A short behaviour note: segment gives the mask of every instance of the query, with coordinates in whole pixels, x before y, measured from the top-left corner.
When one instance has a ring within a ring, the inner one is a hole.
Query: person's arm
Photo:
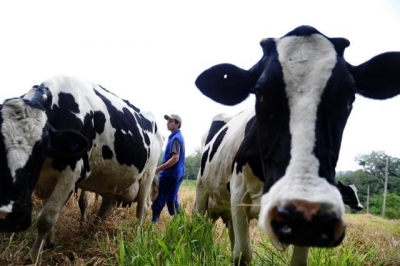
[[[162,164],[156,168],[156,174],[157,174],[161,171],[171,167],[179,161],[179,154],[175,153],[173,153],[172,157],[163,164]]]

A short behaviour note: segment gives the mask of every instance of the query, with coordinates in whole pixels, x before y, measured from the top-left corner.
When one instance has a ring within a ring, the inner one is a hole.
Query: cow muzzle
[[[290,244],[299,246],[322,247],[333,247],[339,245],[344,238],[346,225],[344,219],[344,207],[341,195],[337,188],[329,183],[323,178],[316,176],[291,176],[281,178],[261,200],[261,209],[259,219],[259,225],[270,238],[272,242],[279,250],[283,250]]]
[[[345,226],[341,218],[339,215],[330,204],[323,204],[315,203],[299,200],[295,200],[283,206],[277,206],[270,211],[270,225],[279,242],[287,244],[291,244],[299,246],[332,247],[339,245],[343,239],[345,234]]]

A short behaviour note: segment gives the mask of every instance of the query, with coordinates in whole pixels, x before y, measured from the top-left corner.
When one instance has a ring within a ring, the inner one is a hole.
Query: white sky
[[[400,50],[400,2],[396,0],[371,1],[367,0],[301,1],[234,1],[173,1],[75,1],[0,1],[0,100],[21,95],[28,91],[32,85],[38,84],[52,76],[60,74],[70,75],[98,83],[143,110],[150,110],[156,115],[158,124],[165,137],[169,135],[163,115],[167,113],[179,113],[183,119],[182,131],[185,137],[187,154],[191,154],[200,144],[201,137],[208,128],[214,115],[223,112],[234,114],[254,104],[253,96],[238,106],[228,107],[216,103],[202,95],[194,85],[195,78],[204,70],[218,63],[232,63],[247,70],[261,58],[262,51],[258,41],[267,37],[280,37],[300,25],[311,25],[329,37],[344,37],[350,40],[351,44],[344,54],[350,64],[357,65],[382,52]],[[400,97],[381,102],[358,98],[345,130],[337,170],[354,170],[358,167],[354,161],[355,156],[377,150],[385,151],[389,156],[400,157]]]

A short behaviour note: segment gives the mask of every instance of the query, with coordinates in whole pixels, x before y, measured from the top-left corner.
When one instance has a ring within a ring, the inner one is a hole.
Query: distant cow
[[[48,247],[54,246],[54,227],[62,207],[74,190],[75,185],[84,190],[100,194],[103,199],[98,215],[102,220],[108,215],[117,202],[128,203],[138,197],[137,216],[142,222],[144,216],[157,162],[161,152],[163,140],[152,114],[143,112],[131,104],[96,84],[65,76],[56,76],[35,87],[22,97],[5,100],[1,107],[0,125],[1,129],[0,142],[0,231],[13,232],[25,230],[31,223],[31,195],[34,188],[37,196],[44,200],[45,204],[39,214],[37,223],[38,233],[35,243],[31,250],[31,258],[36,261],[42,241],[45,240]],[[139,180],[140,186],[138,191],[136,185]]]
[[[200,173],[197,180],[196,211],[203,212],[211,205],[209,212],[213,217],[219,216],[232,223],[230,233],[234,264],[249,264],[252,258],[248,227],[249,220],[258,217],[259,225],[279,250],[284,250],[290,243],[295,246],[292,261],[293,265],[307,265],[308,246],[333,247],[340,244],[345,233],[344,207],[341,195],[335,184],[335,169],[339,154],[343,131],[352,108],[356,93],[372,99],[386,99],[400,94],[400,52],[392,52],[379,55],[359,66],[353,66],[346,62],[343,56],[345,48],[349,46],[349,41],[343,38],[329,38],[312,27],[302,25],[282,37],[261,40],[263,56],[251,69],[245,70],[230,64],[217,65],[203,72],[196,80],[196,85],[202,93],[221,104],[234,105],[244,100],[251,93],[255,94],[255,109],[249,109],[232,118],[228,122],[203,149]],[[226,188],[230,181],[230,194]],[[205,167],[212,164],[219,167]]]
[[[354,184],[346,185],[342,184],[339,180],[337,186],[342,196],[342,197],[344,204],[348,205],[352,210],[359,211],[363,209],[364,208],[362,204],[361,204],[359,200],[357,191],[358,191]]]

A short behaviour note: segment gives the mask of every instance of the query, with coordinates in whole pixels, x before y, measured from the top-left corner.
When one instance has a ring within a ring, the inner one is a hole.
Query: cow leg
[[[48,233],[45,241],[46,242],[42,243],[46,245],[44,246],[46,249],[50,249],[54,248],[54,228],[53,226],[49,232]],[[41,202],[43,202],[43,206],[47,203],[48,199],[46,199]]]
[[[62,207],[66,202],[71,194],[74,190],[75,183],[78,176],[79,178],[78,170],[72,171],[68,166],[67,170],[64,170],[59,179],[50,197],[39,214],[37,222],[37,230],[38,234],[34,244],[30,251],[30,255],[33,263],[35,263],[41,260],[40,254],[42,250],[43,246],[43,242],[46,238],[46,244],[50,247],[54,245],[54,226],[59,216]],[[82,161],[78,161],[75,169],[81,169]]]
[[[250,239],[249,234],[249,217],[245,214],[247,213],[245,207],[239,205],[246,204],[250,204],[251,202],[248,194],[244,194],[245,190],[243,178],[236,178],[236,183],[232,177],[231,185],[231,202],[232,222],[234,234],[234,240],[233,259],[234,265],[250,265],[252,258],[252,251]],[[232,189],[233,187],[236,189]]]
[[[235,240],[234,229],[233,231],[232,221],[228,221],[226,225],[227,225],[228,229],[228,231],[231,247],[231,251],[233,254]]]
[[[143,175],[143,176],[139,183],[139,188],[137,197],[137,201],[136,216],[140,222],[142,224],[147,213],[148,207],[147,203],[149,198],[150,198],[151,187],[153,182],[155,169],[153,173],[151,169]]]
[[[81,223],[85,222],[87,218],[86,213],[86,209],[88,205],[89,198],[89,194],[90,192],[83,190],[81,190],[81,193],[79,197],[78,203],[81,214]]]
[[[291,266],[307,266],[307,262],[308,256],[309,247],[294,246],[294,248],[291,261]]]
[[[208,208],[208,205],[209,195],[204,187],[202,183],[202,179],[200,175],[200,170],[197,178],[196,189],[196,196],[195,200],[194,211],[197,213],[202,213],[204,214]]]
[[[103,197],[101,205],[99,211],[97,215],[100,220],[103,221],[109,216],[115,206],[116,206],[117,202],[118,201],[113,198],[108,197],[105,195],[103,195]]]

